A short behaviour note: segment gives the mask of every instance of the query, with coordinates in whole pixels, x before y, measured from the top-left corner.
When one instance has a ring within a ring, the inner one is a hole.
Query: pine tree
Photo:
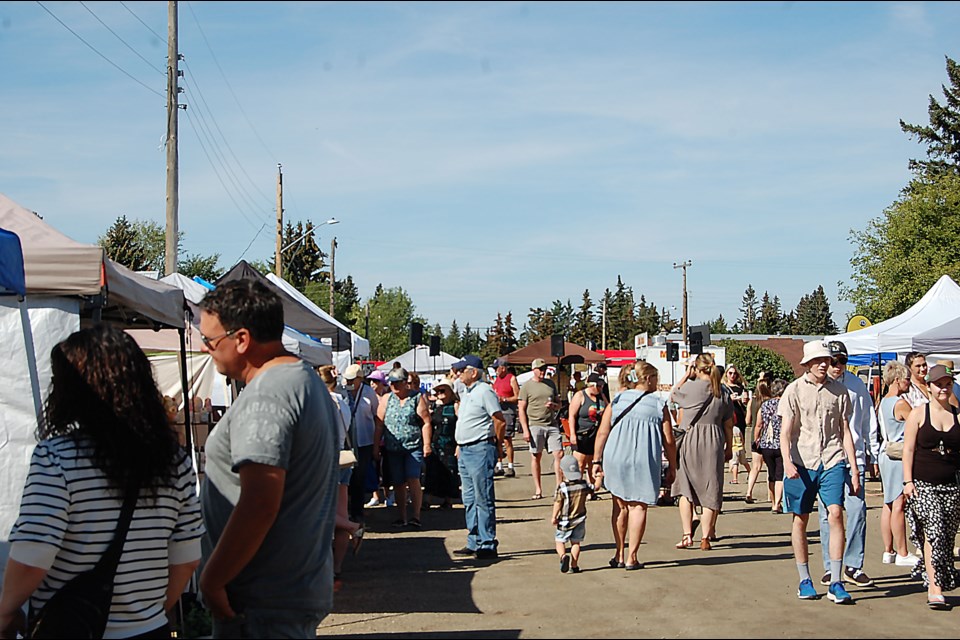
[[[594,320],[589,290],[585,289],[582,296],[581,304],[574,317],[569,336],[569,342],[582,345],[588,345],[590,342],[597,343],[597,324]]]
[[[757,321],[757,305],[756,292],[749,283],[742,299],[742,304],[740,308],[741,318],[735,327],[742,333],[750,334],[755,332]]]
[[[512,312],[508,312],[504,319],[503,333],[504,335],[504,342],[502,346],[503,351],[498,355],[504,355],[518,349],[518,341],[516,333],[517,329],[513,321]]]
[[[457,357],[461,357],[467,353],[462,347],[460,330],[456,320],[454,319],[447,334],[443,339],[441,343],[441,347],[444,352]]]
[[[702,324],[709,326],[711,334],[726,334],[730,332],[725,319],[721,312],[716,319]]]
[[[658,334],[661,326],[661,316],[658,312],[655,304],[646,302],[644,295],[641,295],[639,303],[637,304],[635,313],[636,323],[634,329],[634,334],[645,332],[650,336]]]
[[[942,105],[931,95],[929,96],[928,113],[930,124],[926,126],[907,124],[901,118],[900,125],[902,130],[920,143],[927,145],[927,160],[910,160],[909,165],[910,169],[919,173],[943,174],[947,172],[960,173],[960,65],[950,58],[946,56],[946,68],[950,86],[942,85],[942,89],[946,102]]]
[[[98,239],[98,244],[102,247],[109,258],[122,265],[134,271],[141,271],[147,269],[147,263],[144,249],[132,225],[125,216],[121,214],[107,231],[105,235]]]

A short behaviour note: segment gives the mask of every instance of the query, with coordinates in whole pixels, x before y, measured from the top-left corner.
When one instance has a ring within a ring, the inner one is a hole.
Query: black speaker
[[[564,338],[563,334],[555,334],[551,336],[551,356],[561,358],[565,355]]]
[[[698,355],[703,353],[703,336],[701,332],[695,331],[691,328],[688,332],[688,344],[690,353],[694,355]]]
[[[674,342],[666,343],[666,360],[670,362],[675,362],[679,361],[679,344]]]
[[[433,335],[435,336],[430,336],[429,349],[429,356],[436,356],[440,355],[441,348],[440,347],[441,340],[440,336]]]
[[[423,344],[423,325],[420,323],[411,323],[410,330],[410,342],[411,346],[414,346]]]

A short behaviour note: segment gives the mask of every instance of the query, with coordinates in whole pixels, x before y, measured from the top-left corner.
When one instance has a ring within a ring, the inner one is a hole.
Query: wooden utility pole
[[[275,272],[278,277],[282,278],[282,256],[283,220],[282,191],[282,165],[278,163],[277,191],[276,220],[276,241],[275,264]]]
[[[178,109],[179,79],[178,60],[178,17],[176,0],[168,0],[168,7],[167,122],[167,136],[166,141],[167,163],[166,196],[165,269],[165,276],[177,272],[178,231],[178,208],[179,204],[178,189]]]
[[[682,280],[683,282],[682,315],[682,341],[687,344],[688,314],[687,276],[687,268],[692,265],[692,261],[685,261],[680,264],[676,263],[673,264],[674,269],[682,268],[683,276]]]
[[[330,275],[329,292],[329,315],[334,318],[334,292],[335,278],[334,274],[335,256],[335,252],[337,245],[336,239],[334,236],[331,241],[330,262]]]

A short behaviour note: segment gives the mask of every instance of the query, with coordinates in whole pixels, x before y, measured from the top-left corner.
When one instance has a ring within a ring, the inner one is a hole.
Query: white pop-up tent
[[[447,372],[451,365],[459,361],[460,359],[442,351],[436,356],[429,356],[429,347],[425,345],[419,345],[396,357],[387,360],[376,369],[385,372],[389,372],[395,362],[399,362],[401,366],[409,372],[424,373],[440,373]]]
[[[960,353],[960,316],[939,326],[916,335],[913,340],[913,350],[925,353],[952,354]]]
[[[960,317],[960,286],[948,276],[944,275],[911,307],[899,315],[884,321],[856,331],[825,337],[826,340],[838,340],[844,343],[850,355],[890,352],[903,353],[918,350],[933,352],[951,352],[957,349],[916,349],[915,338],[944,325]]]

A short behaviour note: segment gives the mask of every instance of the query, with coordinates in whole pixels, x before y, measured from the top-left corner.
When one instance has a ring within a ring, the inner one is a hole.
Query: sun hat
[[[945,360],[937,360],[935,364],[944,366],[952,373],[956,368],[953,360],[949,360],[943,359]]]
[[[952,378],[953,377],[950,369],[940,363],[930,368],[924,379],[928,382],[933,382],[943,378]]]
[[[447,377],[443,377],[434,382],[432,386],[432,390],[436,390],[442,387],[448,387],[452,393],[454,390],[453,382]]]
[[[344,380],[351,381],[357,378],[362,372],[362,367],[358,364],[351,364],[345,369],[343,376]]]
[[[829,347],[821,340],[815,340],[804,344],[803,349],[803,357],[799,364],[804,365],[814,359],[821,358],[833,358],[833,355]]]
[[[375,380],[385,384],[386,381],[386,375],[383,371],[375,370],[365,377],[370,380]]]
[[[387,377],[387,380],[389,383],[406,382],[408,378],[408,372],[402,367],[398,367],[391,370]]]
[[[572,456],[569,455],[562,458],[560,462],[560,468],[566,480],[580,480],[582,476],[577,460]]]
[[[546,367],[547,365],[543,358],[535,358],[531,364],[531,369],[541,369]]]

